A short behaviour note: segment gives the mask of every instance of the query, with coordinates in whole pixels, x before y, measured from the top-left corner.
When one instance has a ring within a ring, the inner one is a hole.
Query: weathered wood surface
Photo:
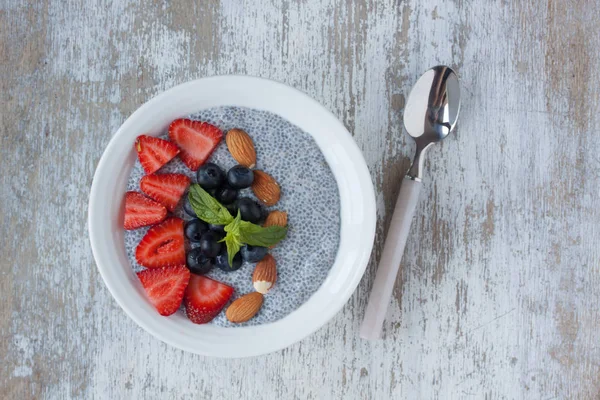
[[[1,113],[0,160],[0,257],[0,399],[49,398],[121,399],[186,398],[221,399],[323,399],[474,398],[501,399],[600,398],[600,192],[600,82],[600,3],[593,1],[364,1],[199,1],[3,0],[0,4]],[[105,287],[95,267],[87,238],[86,209],[94,168],[113,131],[141,104],[165,89],[190,79],[217,74],[251,74],[278,80],[305,91],[335,113],[350,130],[365,154],[377,191],[379,228],[373,257],[366,276],[346,307],[326,326],[302,342],[269,356],[238,360],[210,359],[178,351],[149,336],[122,312]],[[439,62],[455,66],[461,77],[464,103],[456,134],[430,152],[423,193],[385,328],[385,340],[375,343],[362,342],[357,335],[391,207],[413,148],[400,124],[406,94],[420,73]]]

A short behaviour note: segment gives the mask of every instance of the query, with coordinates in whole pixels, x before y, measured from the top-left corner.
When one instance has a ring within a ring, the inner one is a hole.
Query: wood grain
[[[0,5],[0,77],[2,108],[0,115],[0,255],[0,399],[126,399],[181,398],[226,399],[396,399],[400,398],[589,399],[600,398],[600,349],[598,339],[600,292],[600,137],[597,133],[600,90],[600,5],[593,1],[392,1],[196,1],[4,0]],[[151,337],[126,316],[111,297],[96,270],[87,239],[86,212],[89,189],[96,164],[111,135],[140,104],[177,83],[214,74],[249,74],[275,79],[301,89],[326,106],[349,128],[365,155],[377,190],[379,229],[368,273],[346,307],[326,326],[302,342],[269,356],[241,360],[210,359],[178,351]],[[440,62],[453,66],[460,75],[464,100],[457,133],[429,153],[422,195],[381,342],[371,343],[358,339],[358,331],[393,203],[414,148],[402,131],[402,111],[410,86],[425,69]]]

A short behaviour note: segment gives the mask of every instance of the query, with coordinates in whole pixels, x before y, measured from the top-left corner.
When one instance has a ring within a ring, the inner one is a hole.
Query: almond
[[[272,210],[268,215],[263,225],[264,227],[273,226],[279,226],[283,227],[287,226],[287,212],[285,212],[277,210]]]
[[[245,295],[235,300],[226,311],[226,316],[229,321],[236,323],[246,322],[256,315],[260,309],[263,303],[263,295],[257,292],[253,292]]]
[[[276,281],[277,277],[276,262],[272,255],[267,254],[262,260],[258,262],[255,268],[252,278],[253,285],[256,291],[260,293],[265,294],[272,288]]]
[[[267,206],[272,206],[276,204],[280,199],[281,191],[279,186],[275,179],[268,174],[263,171],[255,170],[254,173],[254,180],[251,186],[252,190],[258,199],[262,202]]]
[[[256,164],[256,153],[253,142],[249,135],[244,131],[240,129],[230,129],[226,136],[226,144],[233,158],[240,164],[248,168],[254,168]]]

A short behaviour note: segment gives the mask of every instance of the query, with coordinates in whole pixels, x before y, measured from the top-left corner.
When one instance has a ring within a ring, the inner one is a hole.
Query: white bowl
[[[322,326],[340,310],[355,290],[366,268],[374,241],[376,213],[374,190],[364,158],[348,131],[331,113],[304,93],[280,83],[260,78],[243,76],[219,76],[195,80],[175,87],[155,97],[143,105],[128,118],[113,136],[98,164],[91,189],[89,207],[89,231],[92,250],[99,270],[108,288],[118,303],[135,322],[160,340],[184,350],[203,355],[222,357],[242,357],[258,355],[282,349],[304,338]],[[161,317],[149,302],[126,256],[124,245],[123,214],[123,199],[128,178],[136,157],[133,144],[139,134],[161,135],[172,121],[203,109],[227,105],[239,106],[270,111],[286,119],[311,135],[323,153],[336,179],[340,193],[341,215],[341,232],[339,248],[335,261],[326,279],[317,292],[295,311],[278,321],[258,326],[227,328],[210,325],[195,325],[179,312],[169,317]]]

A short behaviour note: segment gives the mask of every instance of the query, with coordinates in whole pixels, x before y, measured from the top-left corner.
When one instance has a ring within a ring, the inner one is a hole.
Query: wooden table
[[[4,0],[0,6],[1,111],[0,176],[0,399],[48,398],[117,399],[421,399],[444,398],[504,399],[597,398],[600,394],[600,139],[600,28],[600,4],[594,1],[364,1],[168,1]],[[363,151],[377,191],[378,223],[376,244],[367,274],[346,307],[326,326],[302,342],[268,356],[237,360],[210,359],[179,351],[150,336],[124,314],[105,287],[95,267],[88,240],[86,219],[88,196],[94,169],[111,135],[136,108],[159,92],[190,79],[219,74],[250,74],[281,81],[309,93],[343,121]],[[456,68],[462,81],[463,104],[457,132],[429,153],[423,191],[381,341],[370,344],[357,336],[393,203],[414,147],[402,128],[402,112],[409,89],[423,71],[441,62]]]

